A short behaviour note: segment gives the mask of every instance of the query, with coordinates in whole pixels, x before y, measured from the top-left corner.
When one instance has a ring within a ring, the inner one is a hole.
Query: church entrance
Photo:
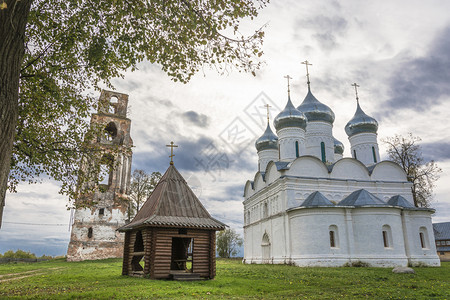
[[[174,237],[172,240],[172,251],[171,266],[171,270],[175,271],[179,271],[192,272],[193,268],[193,238],[178,238]]]
[[[270,263],[270,244],[269,235],[268,237],[267,233],[264,233],[262,240],[261,246],[262,248],[262,263],[266,263],[266,264]]]

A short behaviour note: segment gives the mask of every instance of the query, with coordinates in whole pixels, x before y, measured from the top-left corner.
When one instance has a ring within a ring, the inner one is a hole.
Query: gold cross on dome
[[[288,89],[288,96],[290,96],[290,84],[289,80],[293,78],[288,75],[287,75],[283,77],[287,79]]]
[[[266,104],[262,107],[266,107],[267,111],[267,120],[269,124],[270,111],[270,107],[272,107],[268,104]]]
[[[173,149],[174,147],[178,147],[178,145],[175,145],[173,141],[171,141],[170,145],[166,145],[166,147],[171,147],[171,155],[169,157],[171,158],[170,165],[171,165],[175,164],[173,162],[173,158],[175,155],[173,153]]]
[[[307,82],[308,88],[310,88],[310,84],[309,71],[308,66],[312,66],[312,64],[310,64],[306,59],[303,63],[302,61],[301,64],[305,64],[306,67],[306,71],[307,75],[306,73],[307,78]]]
[[[350,86],[354,86],[355,88],[356,99],[358,104],[359,104],[359,100],[357,88],[360,87],[357,83],[354,83]]]

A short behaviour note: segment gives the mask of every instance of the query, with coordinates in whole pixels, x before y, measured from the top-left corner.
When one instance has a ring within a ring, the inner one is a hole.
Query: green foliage
[[[227,229],[220,231],[217,235],[216,242],[217,252],[220,257],[225,258],[229,258],[236,255],[239,249],[237,249],[243,245],[243,239],[232,229]]]
[[[158,183],[162,176],[160,172],[153,172],[149,175],[144,171],[139,169],[135,169],[132,174],[131,181],[130,194],[131,202],[129,206],[129,214],[130,218],[135,215],[139,210],[143,204],[148,198]]]
[[[284,265],[243,265],[239,260],[227,259],[217,259],[216,278],[212,280],[188,282],[181,282],[121,276],[122,261],[118,259],[69,263],[62,260],[55,260],[30,264],[16,264],[0,265],[0,281],[0,292],[1,298],[14,299],[187,299],[361,299],[447,299],[450,288],[450,263],[446,262],[439,268],[415,268],[416,274],[394,274],[390,268],[303,268]],[[15,280],[14,279],[26,275],[26,277]]]
[[[25,251],[18,249],[15,253],[13,250],[9,250],[7,251],[3,254],[3,258],[16,258],[31,259],[35,259],[37,258],[35,254],[30,252],[30,251],[25,252]]]
[[[426,162],[423,157],[419,143],[421,139],[409,133],[407,137],[405,137],[398,135],[384,139],[383,141],[388,147],[387,152],[390,159],[400,165],[407,174],[408,181],[412,182],[413,185],[411,189],[413,194],[414,205],[417,207],[429,207],[433,197],[433,190],[435,183],[439,178],[439,175],[442,171],[433,160]]]
[[[29,15],[13,15],[14,4],[4,9],[14,18],[27,18],[25,37],[25,53],[20,72],[19,109],[9,182],[10,191],[15,191],[17,184],[22,181],[37,182],[43,174],[62,182],[61,192],[75,199],[78,185],[88,175],[78,168],[80,159],[96,151],[89,143],[99,132],[93,128],[90,133],[87,118],[95,107],[94,96],[85,92],[93,89],[98,91],[100,82],[112,89],[109,79],[121,76],[126,69],[135,70],[138,63],[145,60],[158,65],[175,81],[186,83],[197,72],[208,65],[222,73],[234,68],[254,74],[261,64],[263,30],[258,30],[247,38],[239,33],[241,20],[247,18],[253,19],[266,4],[268,0],[172,1],[76,0],[34,0]],[[226,36],[222,32],[230,33],[230,37]],[[15,52],[14,48],[6,52]]]

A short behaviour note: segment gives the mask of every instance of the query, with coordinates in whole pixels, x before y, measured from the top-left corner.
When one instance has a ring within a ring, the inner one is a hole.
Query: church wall
[[[408,262],[405,251],[401,214],[401,209],[376,207],[372,208],[368,207],[363,208],[356,208],[352,210],[352,215],[354,238],[354,252],[352,256],[352,260],[359,260],[374,266],[386,267],[397,266],[407,266]],[[383,231],[387,233],[383,238]]]
[[[380,161],[379,150],[377,140],[377,133],[360,133],[349,137],[349,139],[351,146],[351,153],[352,157],[357,159],[366,165],[372,165]],[[375,151],[375,158],[374,160],[373,151]],[[354,156],[354,152],[356,152],[356,157]],[[374,150],[371,150],[373,146]]]
[[[439,258],[436,251],[436,247],[434,241],[434,234],[431,219],[431,211],[424,211],[404,210],[404,219],[408,225],[408,230],[407,234],[408,246],[410,254],[410,265],[420,265],[424,264],[434,266],[440,266]],[[423,233],[424,242],[424,247],[422,247],[420,233]]]
[[[324,142],[325,148],[325,157],[327,162],[334,162],[334,140],[332,134],[332,124],[325,122],[316,121],[312,122],[308,122],[306,130],[306,155],[311,155],[316,157],[320,160],[322,160],[321,142]]]
[[[280,161],[289,161],[293,160],[297,157],[296,153],[296,149],[295,142],[297,141],[299,145],[299,156],[305,155],[305,130],[298,128],[287,127],[277,131],[279,138],[278,142],[280,151]]]
[[[299,266],[340,266],[348,262],[348,244],[346,239],[347,233],[345,222],[345,208],[322,208],[304,208],[295,210],[289,212],[289,222],[292,254],[291,255],[291,261]],[[334,247],[332,247],[330,239],[330,231],[333,231]]]
[[[265,172],[267,166],[270,161],[277,161],[279,157],[279,155],[278,150],[272,149],[266,149],[268,150],[263,150],[258,152],[258,158],[259,156],[258,163],[258,167],[260,172]]]

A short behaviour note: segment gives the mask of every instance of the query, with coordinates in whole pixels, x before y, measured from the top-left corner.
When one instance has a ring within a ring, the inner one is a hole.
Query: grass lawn
[[[230,260],[218,259],[217,264],[217,275],[214,280],[187,282],[178,282],[162,280],[151,280],[121,276],[121,259],[110,259],[101,261],[81,262],[68,262],[57,260],[35,263],[0,264],[0,299],[16,298],[20,299],[35,298],[56,299],[77,298],[100,299],[152,299],[156,298],[177,299],[185,298],[214,299],[220,298],[229,299],[287,299],[353,299],[357,298],[384,299],[450,299],[450,263],[443,263],[440,268],[415,268],[416,274],[393,274],[391,268],[302,268],[283,265],[244,265],[238,260]]]

